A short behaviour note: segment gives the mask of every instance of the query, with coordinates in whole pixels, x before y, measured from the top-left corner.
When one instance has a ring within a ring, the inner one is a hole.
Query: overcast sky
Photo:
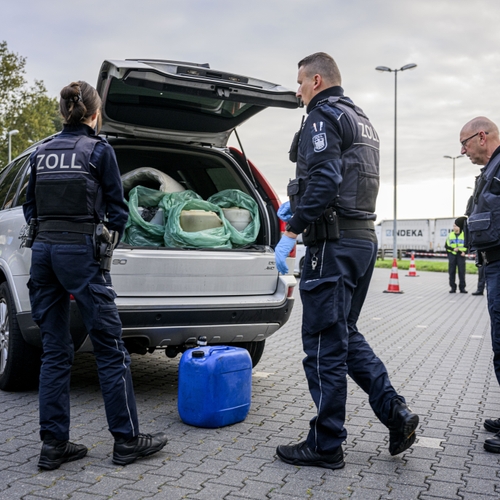
[[[314,52],[325,51],[335,58],[341,70],[345,92],[369,115],[381,139],[381,188],[377,206],[378,220],[393,218],[394,138],[394,74],[375,71],[378,65],[399,68],[410,63],[418,64],[416,69],[398,73],[398,141],[397,145],[398,197],[398,218],[452,217],[452,160],[442,157],[460,155],[458,136],[462,124],[476,116],[485,115],[500,125],[500,31],[498,25],[500,6],[499,0],[253,0],[249,1],[233,0],[87,0],[83,3],[63,0],[3,0],[2,5],[0,39],[6,41],[10,50],[27,58],[27,76],[30,83],[36,79],[44,81],[51,96],[58,96],[60,89],[71,81],[81,79],[94,85],[103,59],[148,58],[183,60],[210,64],[212,68],[264,79],[296,90],[296,69],[298,60]],[[284,201],[288,179],[294,177],[294,164],[289,162],[287,152],[304,110],[266,110],[241,126],[239,132],[247,156],[261,169]],[[475,176],[480,171],[466,157],[456,160],[456,215],[462,215]],[[229,144],[237,144],[233,136]]]

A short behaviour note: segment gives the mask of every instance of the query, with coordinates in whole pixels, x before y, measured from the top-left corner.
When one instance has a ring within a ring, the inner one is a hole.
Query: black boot
[[[73,442],[58,440],[54,438],[46,438],[43,443],[38,465],[39,468],[46,470],[53,470],[59,468],[61,464],[80,459],[86,456],[88,450],[85,446],[72,443]]]
[[[486,419],[483,425],[486,430],[490,432],[496,433],[500,431],[500,418],[495,420],[491,419]]]
[[[415,432],[419,422],[419,416],[413,412],[407,405],[398,399],[396,398],[392,400],[390,418],[387,426],[388,426],[390,433],[389,451],[392,456],[396,455],[406,450],[415,442],[416,436]]]
[[[343,451],[340,445],[335,452],[331,454],[321,454],[314,451],[308,447],[306,441],[290,446],[282,445],[278,446],[276,452],[279,458],[283,461],[290,464],[302,466],[314,466],[332,469],[338,469],[343,468],[345,464],[343,458]]]
[[[485,450],[494,453],[500,453],[500,432],[497,432],[493,437],[485,440],[484,447]]]
[[[116,439],[113,450],[113,463],[120,465],[130,464],[139,458],[151,455],[161,450],[167,443],[167,436],[162,432],[153,435],[149,434],[140,434],[133,438],[127,440],[123,439]]]

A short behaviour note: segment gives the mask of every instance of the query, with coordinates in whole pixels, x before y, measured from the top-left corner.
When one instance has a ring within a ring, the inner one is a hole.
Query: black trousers
[[[458,254],[448,253],[448,257],[449,265],[448,269],[449,273],[449,284],[452,291],[456,291],[456,270],[458,267],[459,285],[459,290],[464,291],[466,287],[465,276],[465,267],[466,257]]]
[[[478,267],[478,279],[477,292],[483,293],[485,288],[486,283],[485,270],[485,265]]]

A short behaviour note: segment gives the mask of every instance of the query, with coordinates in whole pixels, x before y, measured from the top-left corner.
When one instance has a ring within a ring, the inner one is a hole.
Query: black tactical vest
[[[95,146],[101,139],[96,136],[79,135],[62,137],[57,136],[45,142],[37,149],[35,161],[36,175],[35,193],[37,212],[39,220],[74,220],[80,222],[94,222],[95,207],[102,202],[102,193],[98,182],[91,173],[90,158]]]
[[[469,249],[482,251],[495,247],[500,246],[500,154],[497,154],[489,164],[483,168],[481,174],[477,177],[474,192],[467,208],[467,215],[469,215],[467,222],[467,239],[466,244]]]
[[[379,138],[371,123],[361,109],[345,99],[337,96],[318,103],[318,106],[333,106],[343,111],[349,121],[354,132],[353,144],[341,153],[342,165],[342,182],[339,188],[338,196],[330,202],[329,206],[334,206],[341,217],[356,219],[375,220],[375,214],[376,200],[379,188]],[[299,155],[296,172],[296,177],[298,181],[298,195],[295,199],[293,205],[297,204],[306,189],[308,177],[307,166],[304,160]]]

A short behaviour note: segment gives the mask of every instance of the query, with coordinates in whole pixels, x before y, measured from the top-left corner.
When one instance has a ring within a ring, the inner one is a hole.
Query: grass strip
[[[421,271],[443,272],[448,273],[448,262],[441,262],[429,260],[415,260],[415,265],[417,273]],[[391,269],[393,260],[391,259],[386,259],[382,260],[378,259],[376,262],[375,267],[380,268]],[[473,262],[466,262],[466,274],[478,274],[477,268]],[[408,270],[410,266],[410,260],[397,260],[398,269],[404,270]]]

